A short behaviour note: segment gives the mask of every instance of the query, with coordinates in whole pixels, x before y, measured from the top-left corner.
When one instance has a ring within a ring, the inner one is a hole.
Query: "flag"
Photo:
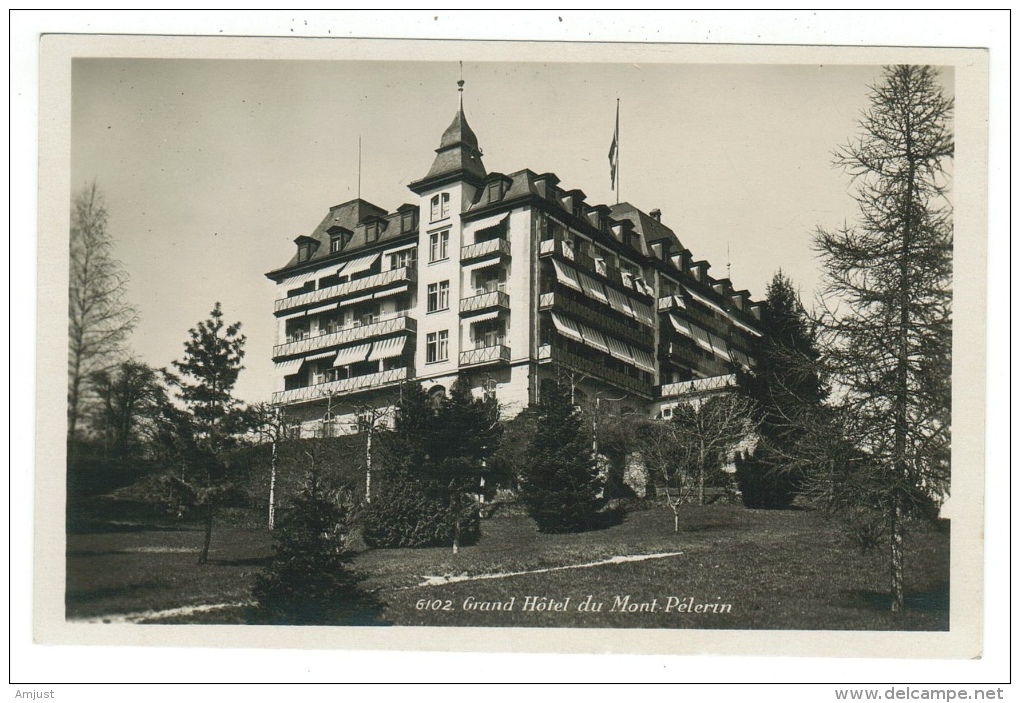
[[[615,190],[616,186],[616,178],[618,166],[618,149],[619,127],[619,101],[617,101],[617,107],[615,129],[608,156],[610,164],[611,188]]]

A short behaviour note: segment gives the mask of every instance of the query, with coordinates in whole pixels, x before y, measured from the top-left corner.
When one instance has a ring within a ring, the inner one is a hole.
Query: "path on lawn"
[[[553,572],[563,570],[589,568],[612,564],[616,564],[680,556],[684,552],[668,552],[638,555],[617,556],[599,561],[515,572],[505,572],[473,575],[443,576],[426,576],[424,581],[414,586],[410,586],[398,590],[406,590],[423,587],[436,586],[460,582],[506,578],[524,575]]]
[[[503,572],[473,575],[441,576],[426,576],[424,581],[416,585],[400,588],[394,590],[407,590],[470,581],[499,579],[532,574],[546,573],[564,570],[590,568],[607,565],[635,562],[681,556],[684,552],[668,552],[663,553],[617,556],[598,561],[514,572]],[[131,624],[173,617],[181,617],[226,608],[243,607],[253,604],[250,602],[223,603],[185,606],[156,611],[152,610],[133,613],[105,615],[71,620],[71,622],[117,624]]]

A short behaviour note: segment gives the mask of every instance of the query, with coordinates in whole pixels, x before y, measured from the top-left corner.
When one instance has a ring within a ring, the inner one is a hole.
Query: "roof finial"
[[[457,83],[458,87],[459,99],[459,105],[461,112],[463,109],[463,87],[465,83],[463,76],[463,62],[461,61],[459,62],[460,70],[460,77]]]

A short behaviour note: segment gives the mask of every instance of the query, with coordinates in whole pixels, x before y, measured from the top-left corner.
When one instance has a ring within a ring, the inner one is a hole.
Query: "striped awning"
[[[695,300],[715,311],[723,315],[727,315],[726,311],[716,303],[692,289],[690,286],[684,286],[684,288],[691,296]]]
[[[398,336],[374,342],[372,350],[367,359],[369,361],[376,361],[397,356],[402,353],[407,340],[407,336]]]
[[[326,305],[323,305],[311,308],[305,311],[305,315],[312,315],[321,313],[329,311],[334,311],[339,308],[339,304],[334,302]]]
[[[371,297],[375,299],[378,299],[407,292],[410,287],[406,284],[401,286],[374,293]]]
[[[323,272],[317,271],[309,271],[298,275],[297,275],[292,278],[288,278],[280,282],[278,285],[287,289],[292,289],[304,286],[308,281],[315,280]]]
[[[482,260],[462,265],[462,270],[470,272],[498,266],[502,265],[499,259],[488,258]]]
[[[691,329],[691,325],[686,321],[674,315],[669,315],[669,318],[674,329],[681,334],[688,337],[693,337],[693,333]]]
[[[465,320],[471,324],[472,324],[497,318],[502,311],[498,310],[492,310],[476,313],[464,313]]]
[[[271,373],[273,377],[279,378],[296,373],[304,362],[304,359],[293,359],[275,363]]]
[[[573,270],[560,264],[560,262],[554,260],[553,263],[557,278],[560,282],[580,292],[584,292],[576,274]]]
[[[632,364],[634,363],[634,357],[629,345],[608,335],[606,338],[609,348],[609,352],[613,357]]]
[[[610,306],[615,310],[634,318],[636,314],[630,304],[627,296],[611,287],[606,286]]]
[[[641,322],[649,326],[653,326],[654,322],[652,310],[649,305],[633,300],[629,300],[630,304],[634,310],[637,319]]]
[[[726,361],[730,360],[729,350],[726,341],[717,335],[710,333],[709,335],[713,353],[717,356]]]
[[[577,326],[581,334],[583,341],[586,345],[606,353],[610,353],[609,347],[602,333],[579,322]]]
[[[371,268],[375,261],[379,259],[381,253],[373,253],[348,262],[341,270],[344,275],[352,275],[363,272]]]
[[[603,286],[601,283],[583,273],[578,272],[577,277],[581,284],[584,293],[589,297],[606,304],[610,304]]]
[[[333,367],[347,366],[354,363],[365,361],[370,351],[371,343],[365,343],[340,350],[333,363]]]
[[[751,368],[751,362],[748,356],[739,350],[733,349],[731,353],[735,361],[742,366],[746,368]]]
[[[465,229],[469,228],[473,232],[477,232],[497,226],[506,224],[509,217],[509,212],[497,215],[472,222],[464,223]]]
[[[690,326],[696,343],[705,350],[709,352],[713,352],[713,348],[707,331],[699,326],[692,323]]]
[[[747,325],[738,319],[734,316],[730,315],[729,317],[732,323],[739,328],[755,336],[759,337],[763,336],[761,332]]]
[[[568,318],[562,317],[553,312],[551,316],[555,327],[561,335],[574,339],[575,341],[583,343],[584,341],[580,331],[574,322]]]
[[[370,293],[342,300],[338,303],[338,307],[345,307],[370,300],[373,298],[373,294]]]
[[[634,363],[640,368],[650,373],[654,373],[655,369],[654,359],[651,354],[643,350],[631,347],[634,357]]]
[[[306,357],[302,359],[305,362],[319,361],[328,358],[333,358],[336,354],[335,350]]]

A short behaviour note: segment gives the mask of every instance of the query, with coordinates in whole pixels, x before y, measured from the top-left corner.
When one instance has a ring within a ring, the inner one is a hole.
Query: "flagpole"
[[[616,204],[618,205],[620,201],[620,169],[619,165],[620,161],[619,156],[619,113],[620,99],[617,97],[616,124],[616,128],[615,128],[617,143],[617,156],[616,179]]]

